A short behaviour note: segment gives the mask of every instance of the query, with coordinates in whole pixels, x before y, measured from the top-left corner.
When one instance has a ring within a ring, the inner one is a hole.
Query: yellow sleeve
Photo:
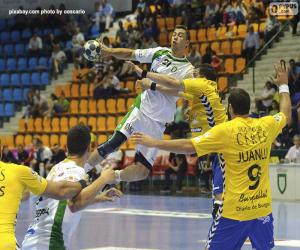
[[[274,136],[275,139],[282,131],[282,130],[286,125],[286,117],[284,113],[280,112],[272,116],[267,116],[263,118],[266,123],[268,123],[268,126],[272,128],[272,133]]]
[[[19,165],[17,169],[18,176],[20,180],[26,188],[28,188],[29,191],[36,195],[41,195],[45,190],[47,186],[47,180],[40,176],[34,171],[28,167],[23,166]]]
[[[221,124],[214,127],[202,135],[191,139],[197,154],[199,156],[198,157],[211,153],[223,153],[221,152],[224,148],[224,141],[226,141],[225,134],[226,136],[226,132],[224,129],[225,127]]]
[[[206,83],[206,79],[204,78],[188,78],[190,79],[185,79],[183,80],[184,90],[185,93],[199,96],[202,95],[203,95],[203,87],[207,86]]]

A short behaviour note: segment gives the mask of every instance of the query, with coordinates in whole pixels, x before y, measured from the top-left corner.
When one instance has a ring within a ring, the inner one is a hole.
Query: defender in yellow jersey
[[[194,72],[194,76],[197,78],[192,78],[180,80],[170,76],[153,72],[148,72],[144,71],[132,63],[128,62],[136,73],[141,76],[147,77],[149,79],[144,79],[139,82],[144,89],[157,89],[162,92],[165,88],[174,90],[174,95],[179,95],[192,101],[189,110],[189,122],[192,134],[192,137],[200,136],[216,125],[220,124],[227,121],[227,115],[218,92],[217,83],[218,74],[212,66],[208,64],[201,64]],[[220,165],[223,164],[220,160],[218,155],[214,154],[208,158],[212,159],[213,179],[213,190],[214,202],[212,215],[214,217],[219,207],[222,203],[223,183],[222,171]]]
[[[234,89],[231,93],[228,99],[229,107],[228,107],[232,120],[216,126],[203,135],[192,139],[184,139],[167,141],[157,140],[142,134],[136,134],[131,138],[137,143],[162,149],[178,153],[191,153],[195,152],[200,156],[208,153],[215,152],[222,154],[225,164],[222,168],[224,181],[223,206],[219,210],[208,235],[207,249],[220,250],[236,250],[241,248],[248,236],[255,250],[268,250],[274,247],[273,231],[272,200],[270,187],[268,167],[272,143],[285,126],[290,123],[291,117],[291,105],[288,86],[288,73],[284,63],[276,64],[277,73],[277,77],[276,81],[279,86],[280,100],[280,113],[273,116],[268,116],[257,119],[248,117],[250,108],[250,96],[244,89]]]

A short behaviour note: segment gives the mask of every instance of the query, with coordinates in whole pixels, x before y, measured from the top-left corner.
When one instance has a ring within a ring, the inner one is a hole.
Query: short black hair
[[[239,88],[235,88],[231,90],[230,93],[228,100],[228,104],[229,104],[232,106],[234,114],[239,115],[248,115],[250,110],[250,108],[251,102],[249,93],[243,89]]]
[[[190,34],[188,29],[187,26],[183,25],[176,25],[174,29],[174,31],[177,29],[182,29],[186,31],[186,39],[189,40],[190,40]]]
[[[199,70],[199,74],[209,80],[214,81],[216,82],[218,78],[218,74],[216,70],[209,64],[201,64],[196,68]]]
[[[81,157],[87,150],[90,144],[91,140],[90,132],[88,127],[84,125],[76,125],[69,130],[67,137],[67,142],[68,154],[71,155],[76,155]]]

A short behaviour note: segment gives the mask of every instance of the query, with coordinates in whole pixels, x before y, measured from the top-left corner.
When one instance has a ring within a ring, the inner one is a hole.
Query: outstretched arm
[[[60,182],[47,181],[47,186],[43,194],[42,195],[55,199],[60,200],[70,199],[77,195],[81,190],[82,188],[81,184],[78,182],[58,181]]]
[[[155,139],[149,136],[142,133],[134,133],[131,138],[135,143],[144,145],[150,147],[154,147],[176,153],[189,154],[195,153],[196,152],[191,140],[189,139],[166,140],[161,140]]]
[[[159,84],[156,84],[156,85],[155,89],[160,92],[163,93],[174,96],[180,96],[180,93],[183,93],[178,90],[179,89],[174,88],[166,87]],[[146,78],[145,78],[141,80],[137,80],[136,83],[138,85],[144,90],[150,89],[151,87],[152,81],[150,79]]]
[[[72,212],[76,212],[93,203],[94,202],[98,192],[102,190],[103,187],[111,182],[115,180],[115,174],[113,169],[111,168],[106,168],[101,172],[101,176],[97,178],[94,182],[85,188],[75,197],[70,201],[69,202],[69,207]]]
[[[285,114],[286,118],[286,121],[287,125],[290,125],[292,120],[291,117],[291,102],[288,85],[288,70],[286,67],[285,62],[286,61],[282,60],[275,65],[276,75],[275,83],[277,84],[279,88],[280,100],[280,111]]]
[[[146,77],[152,81],[164,87],[176,89],[178,91],[183,91],[183,85],[182,81],[170,76],[163,74],[152,72],[147,72]],[[130,65],[131,69],[137,73],[141,78],[143,70],[139,67],[131,62],[125,62],[128,63]]]
[[[97,39],[98,43],[99,42],[101,50],[101,56],[106,57],[112,56],[118,59],[125,60],[136,60],[135,55],[135,50],[126,48],[110,48],[104,45],[100,39]]]

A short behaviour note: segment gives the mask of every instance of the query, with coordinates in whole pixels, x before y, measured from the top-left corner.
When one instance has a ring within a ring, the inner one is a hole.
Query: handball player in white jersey
[[[101,172],[101,176],[94,181],[93,183],[86,187],[71,201],[64,200],[60,201],[45,197],[39,197],[36,203],[36,211],[35,216],[26,233],[22,246],[22,250],[61,250],[69,248],[70,239],[80,220],[81,216],[80,210],[87,206],[96,202],[112,200],[114,196],[120,196],[121,192],[113,188],[98,195],[98,192],[108,183],[115,179],[115,175],[112,168],[106,168]],[[84,179],[86,175],[83,167],[88,157],[90,148],[90,130],[85,126],[79,125],[70,129],[67,138],[68,157],[63,161],[54,166],[47,177],[47,180],[56,181],[66,180],[71,181],[76,181]]]
[[[162,139],[165,128],[165,124],[173,121],[176,108],[176,102],[178,98],[178,93],[171,88],[164,87],[157,85],[153,82],[150,89],[144,91],[136,98],[135,102],[127,114],[121,121],[116,128],[115,132],[109,140],[99,146],[91,155],[86,166],[87,172],[107,157],[106,156],[115,151],[135,132],[143,132],[158,139]],[[193,75],[194,68],[185,55],[185,51],[189,44],[189,34],[187,28],[182,25],[177,25],[174,30],[171,41],[171,48],[160,47],[148,49],[136,49],[136,50],[124,48],[109,48],[101,43],[101,53],[103,57],[112,56],[119,59],[137,61],[141,63],[147,63],[151,64],[151,71],[169,75],[181,80],[185,78],[191,78]],[[142,180],[147,177],[153,165],[158,150],[154,148],[149,148],[142,145],[136,145],[135,163],[122,170],[115,171],[117,181],[126,181],[128,182]],[[143,71],[143,73],[140,77],[146,77],[147,71]]]

